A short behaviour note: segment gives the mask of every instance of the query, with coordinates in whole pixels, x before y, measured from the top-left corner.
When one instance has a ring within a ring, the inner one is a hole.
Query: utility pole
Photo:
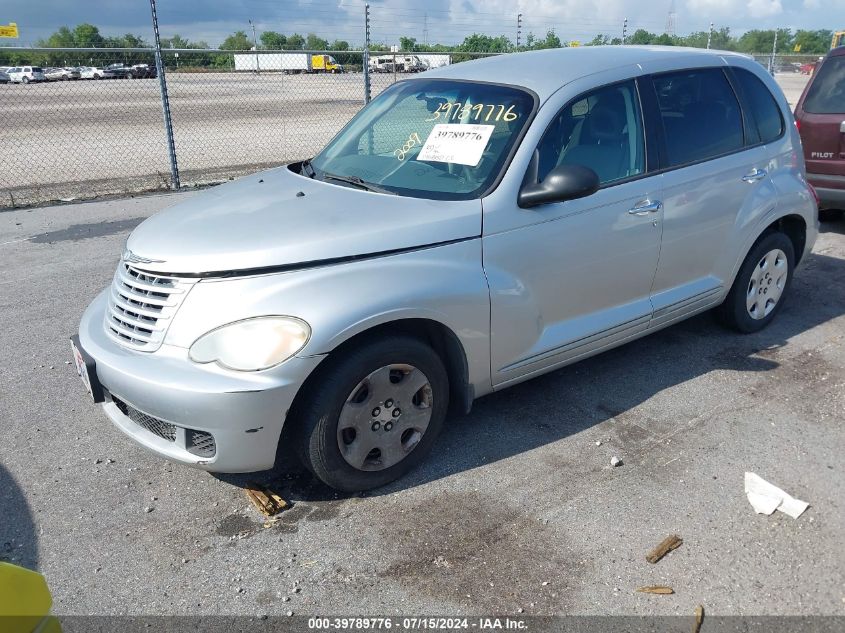
[[[710,22],[708,35],[707,44],[707,49],[710,49],[711,47],[712,38],[714,26],[713,22]]]
[[[159,81],[160,93],[164,123],[166,135],[171,174],[171,189],[178,190],[180,186],[177,159],[171,120],[171,114],[165,76],[165,69],[161,55],[161,47],[155,0],[150,0],[152,22],[154,33],[155,59],[156,68]]]
[[[427,22],[427,13],[425,13],[424,16],[424,24],[423,31],[424,45],[427,46],[428,29]]]
[[[622,36],[622,40],[621,45],[625,45],[627,37],[627,33],[628,21],[626,17],[623,22]]]
[[[249,23],[252,28],[254,48],[255,54],[256,71],[259,75],[260,73],[259,58],[258,51],[255,25],[251,19],[249,19]]]
[[[522,17],[522,13],[519,13],[517,17],[517,24],[516,43],[516,47],[518,51],[521,43],[521,35]]]
[[[774,37],[772,51],[769,63],[769,73],[774,76],[775,72],[775,60],[777,48],[778,34],[777,27],[774,32]]]
[[[365,3],[365,45],[363,55],[364,92],[364,96],[365,104],[370,102],[371,96],[371,91],[369,69],[370,28],[370,5]]]

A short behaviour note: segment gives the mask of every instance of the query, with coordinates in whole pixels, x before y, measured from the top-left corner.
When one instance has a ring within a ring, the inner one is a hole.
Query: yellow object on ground
[[[3,633],[61,633],[60,622],[48,614],[52,604],[52,598],[44,577],[39,573],[8,563],[0,562],[0,623]]]

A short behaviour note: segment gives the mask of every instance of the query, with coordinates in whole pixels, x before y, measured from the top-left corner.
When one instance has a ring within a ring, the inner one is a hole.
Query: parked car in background
[[[10,79],[8,74],[4,69],[0,69],[0,84],[5,84],[10,82]]]
[[[808,62],[800,65],[800,71],[802,74],[811,75],[814,71],[816,66],[816,62]]]
[[[157,71],[155,66],[151,66],[147,64],[136,64],[131,67],[132,78],[136,79],[145,78],[157,78]]]
[[[110,70],[99,67],[81,67],[80,74],[81,79],[110,79],[115,78],[116,75]]]
[[[21,83],[25,84],[39,82],[46,82],[47,80],[41,67],[35,66],[22,66],[18,67],[14,67],[9,69],[8,73],[11,83]]]
[[[78,70],[71,68],[61,68],[52,67],[44,69],[44,75],[48,81],[63,81],[76,79],[80,79],[80,73]]]
[[[817,207],[805,177],[798,132],[782,90],[758,63],[741,54],[688,49],[607,46],[548,49],[455,64],[396,82],[373,99],[314,157],[242,178],[183,200],[141,223],[129,236],[112,282],[86,309],[71,348],[82,382],[120,432],[164,458],[212,471],[237,472],[270,469],[287,442],[316,478],[347,492],[382,486],[409,471],[429,454],[450,410],[467,412],[475,399],[628,342],[715,307],[722,322],[743,333],[760,331],[775,319],[788,294],[796,264],[806,259],[817,237]]]
[[[105,70],[113,74],[114,78],[123,79],[128,79],[133,78],[132,68],[124,64],[120,63],[116,63],[110,65],[105,68]]]
[[[845,205],[845,46],[830,51],[820,63],[807,85],[796,106],[795,117],[802,140],[808,180],[815,188],[820,200],[820,218],[832,219],[841,215]]]

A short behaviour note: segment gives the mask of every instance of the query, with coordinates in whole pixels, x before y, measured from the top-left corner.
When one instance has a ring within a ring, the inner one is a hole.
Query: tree
[[[77,46],[74,34],[67,26],[62,26],[45,40],[43,39],[38,41],[37,44],[39,47],[62,48],[73,47]]]
[[[249,50],[253,48],[253,42],[248,37],[244,31],[237,31],[226,38],[220,46],[220,49],[227,50]]]
[[[344,40],[340,40],[336,39],[330,46],[330,50],[339,51],[346,51],[350,49],[350,43]]]
[[[263,48],[273,50],[280,50],[284,48],[287,42],[287,37],[283,34],[273,31],[264,31],[259,38],[262,44]]]
[[[287,37],[287,44],[286,48],[293,50],[302,50],[305,44],[305,39],[301,34],[295,33]]]
[[[74,44],[77,47],[101,47],[104,42],[104,38],[99,32],[99,28],[86,22],[75,27],[73,32]]]
[[[416,38],[404,36],[400,38],[400,50],[405,51],[414,51],[416,46]]]
[[[178,34],[174,34],[171,38],[161,38],[161,44],[162,48],[179,48],[181,49],[188,48],[190,43],[187,39],[182,37]]]
[[[531,48],[538,49],[560,48],[562,45],[560,39],[553,30],[547,32],[545,39],[536,41],[533,42]]]
[[[637,29],[626,41],[626,43],[634,45],[646,45],[654,43],[657,38],[656,34],[649,32],[644,29]]]
[[[602,34],[597,34],[591,41],[586,44],[588,46],[594,46],[605,45],[609,44],[610,40],[609,36]]]
[[[824,54],[829,49],[832,38],[832,31],[827,29],[811,31],[807,30],[799,30],[795,33],[792,44],[793,44],[793,50],[795,46],[800,46],[800,52],[808,54]]]
[[[306,38],[305,45],[306,50],[328,50],[328,44],[327,40],[323,39],[312,33],[309,33]]]
[[[775,30],[755,30],[744,33],[739,39],[737,43],[737,51],[748,53],[767,53],[771,52],[774,44]],[[792,35],[790,29],[778,29],[778,43],[776,52],[781,53],[788,53],[792,51]]]
[[[142,37],[130,33],[126,33],[122,38],[122,45],[129,48],[141,48],[148,47],[148,44],[144,41]]]
[[[511,51],[513,46],[509,39],[502,35],[495,38],[484,34],[474,34],[465,38],[462,44],[458,46],[458,50],[468,52],[481,52],[502,53]]]

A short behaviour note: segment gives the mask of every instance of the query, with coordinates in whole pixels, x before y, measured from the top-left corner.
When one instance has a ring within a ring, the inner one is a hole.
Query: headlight
[[[201,363],[215,362],[230,369],[241,371],[256,371],[266,369],[287,360],[303,348],[309,339],[311,331],[307,323],[294,317],[267,316],[247,319],[222,326],[205,334],[196,340],[189,349],[189,356],[194,362]]]

